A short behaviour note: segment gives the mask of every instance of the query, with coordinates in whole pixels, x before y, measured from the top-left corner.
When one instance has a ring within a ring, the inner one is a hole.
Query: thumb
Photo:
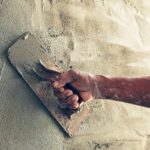
[[[76,77],[76,72],[74,70],[70,70],[68,71],[67,71],[61,74],[57,80],[52,83],[52,86],[55,88],[60,88],[64,86],[68,83],[70,83],[74,81]]]

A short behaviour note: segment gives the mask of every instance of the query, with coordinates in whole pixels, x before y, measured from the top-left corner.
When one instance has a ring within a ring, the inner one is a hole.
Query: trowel
[[[47,108],[51,115],[59,124],[70,137],[76,135],[81,125],[85,120],[89,114],[89,109],[87,105],[88,104],[83,104],[83,103],[80,96],[79,100],[80,105],[79,109],[75,110],[67,109],[65,105],[61,105],[53,94],[53,92],[50,81],[55,81],[64,70],[61,69],[52,59],[49,53],[42,46],[34,36],[29,33],[25,33],[9,48],[8,53],[8,57],[11,63],[22,77],[31,89],[39,99],[45,106]],[[78,94],[78,92],[69,84],[67,84],[66,87],[71,89],[74,93]]]

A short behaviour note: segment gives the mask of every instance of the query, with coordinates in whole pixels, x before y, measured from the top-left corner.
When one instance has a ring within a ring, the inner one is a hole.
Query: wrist
[[[108,86],[109,88],[109,81],[107,77],[100,75],[96,75],[94,79],[94,83],[93,94],[93,98],[97,99],[100,98],[107,98],[109,95]]]

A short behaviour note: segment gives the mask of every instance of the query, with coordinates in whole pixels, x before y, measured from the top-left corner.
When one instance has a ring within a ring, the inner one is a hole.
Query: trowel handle
[[[78,95],[79,99],[78,101],[79,105],[83,102],[78,90],[77,90],[69,83],[67,83],[65,87],[71,90],[72,90],[72,92],[77,95]]]

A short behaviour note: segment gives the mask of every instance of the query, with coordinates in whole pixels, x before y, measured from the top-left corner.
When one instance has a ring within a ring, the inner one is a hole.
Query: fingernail
[[[73,106],[74,109],[78,109],[79,105],[78,103],[75,103]]]
[[[64,92],[64,88],[60,88],[59,91],[60,92]]]
[[[72,95],[74,94],[72,93],[74,92],[70,91],[65,95],[68,97]]]
[[[74,95],[72,99],[74,101],[78,101],[79,99],[80,98],[76,95]]]
[[[56,81],[51,85],[55,88],[57,88],[59,84],[60,83]]]

